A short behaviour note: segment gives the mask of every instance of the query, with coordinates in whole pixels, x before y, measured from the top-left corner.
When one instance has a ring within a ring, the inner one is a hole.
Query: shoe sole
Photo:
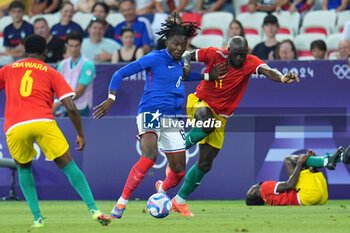
[[[173,205],[172,210],[173,212],[177,212],[181,214],[182,216],[189,217],[194,217],[195,216],[192,212],[192,215],[183,215],[180,210],[176,207],[176,203],[175,206],[173,202],[172,203]]]
[[[350,162],[350,144],[343,153],[343,163],[345,164],[349,164]]]
[[[343,153],[343,149],[344,150],[342,146],[340,146],[335,153],[331,158],[332,161],[329,162],[333,162],[331,163],[335,165],[333,166],[334,165],[330,166],[325,166],[330,170],[334,170],[336,167],[336,161],[340,158],[342,153]]]

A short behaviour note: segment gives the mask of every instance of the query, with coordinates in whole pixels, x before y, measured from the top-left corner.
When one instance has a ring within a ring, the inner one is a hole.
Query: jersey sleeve
[[[205,48],[197,50],[196,53],[196,60],[200,62],[204,62],[205,64],[209,64],[211,59],[213,59],[215,57],[216,49],[213,47],[208,47],[210,48]]]
[[[4,72],[4,68],[3,68],[1,69],[0,70],[0,90],[1,90],[5,87]]]
[[[252,55],[248,55],[247,60],[248,58],[248,60],[244,69],[247,73],[247,75],[256,74],[260,74],[258,73],[258,69],[261,65],[265,65],[266,63],[256,56]]]
[[[261,187],[260,192],[262,197],[269,195],[278,194],[276,191],[277,187],[279,183],[275,181],[267,181],[265,182],[261,185]]]
[[[145,70],[155,64],[157,64],[157,58],[160,59],[158,58],[156,53],[152,52],[138,59],[137,61],[142,68],[144,70]]]
[[[92,80],[95,75],[96,71],[95,70],[95,66],[91,61],[88,60],[83,64],[82,68],[78,82],[80,84],[87,86],[91,83]]]
[[[60,101],[65,98],[70,96],[74,96],[76,94],[65,80],[63,76],[57,71],[53,69],[52,68],[50,75],[50,79],[52,87],[53,90],[56,96]]]

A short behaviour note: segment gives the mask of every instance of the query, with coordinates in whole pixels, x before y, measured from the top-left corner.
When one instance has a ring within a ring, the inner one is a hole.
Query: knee
[[[198,169],[205,173],[209,172],[211,170],[213,162],[212,164],[212,161],[206,161],[204,162],[198,163],[197,165]]]
[[[215,119],[212,112],[209,108],[205,107],[202,107],[197,110],[195,114],[195,117],[197,121],[204,121],[202,122],[212,119],[216,120]],[[210,134],[211,132],[215,130],[215,126],[212,126],[212,124],[209,124],[209,127],[202,127],[203,132],[207,133],[205,134]]]

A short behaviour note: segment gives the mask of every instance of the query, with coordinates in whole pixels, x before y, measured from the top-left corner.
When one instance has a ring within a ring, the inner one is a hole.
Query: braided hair
[[[186,38],[190,38],[197,35],[196,29],[201,29],[193,22],[182,22],[178,24],[176,21],[176,14],[174,14],[174,20],[167,19],[164,23],[161,24],[162,28],[161,29],[157,34],[161,37],[157,40],[159,41],[163,39],[168,39],[173,36],[178,35],[182,35],[186,37]]]

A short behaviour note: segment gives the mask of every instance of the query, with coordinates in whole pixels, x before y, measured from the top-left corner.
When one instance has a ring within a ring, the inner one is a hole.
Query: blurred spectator
[[[62,40],[65,40],[67,34],[73,31],[76,31],[82,34],[83,34],[83,31],[79,24],[76,23],[72,21],[72,18],[74,14],[74,8],[72,3],[68,2],[64,2],[60,10],[61,15],[61,19],[60,22],[51,27],[51,31],[52,35],[57,36]]]
[[[325,10],[335,10],[337,12],[343,11],[349,9],[349,0],[323,0],[322,9]]]
[[[109,7],[106,3],[102,2],[96,2],[92,8],[92,12],[93,16],[99,19],[106,20],[107,17],[109,12]],[[114,27],[112,26],[106,21],[106,24],[104,30],[104,37],[112,39],[114,39]],[[88,37],[89,36],[88,31],[88,27],[84,33],[84,37]]]
[[[6,27],[5,26],[4,33],[4,46],[6,49],[6,53],[10,56],[15,60],[24,57],[24,47],[22,43],[25,38],[33,33],[33,26],[29,23],[23,20],[24,11],[25,7],[23,3],[18,1],[15,1],[10,4],[9,9],[9,13],[12,19],[12,23]]]
[[[322,40],[316,40],[311,43],[310,48],[312,55],[315,59],[316,60],[322,60],[326,58],[327,48],[327,47],[326,43]]]
[[[121,39],[123,43],[123,46],[112,54],[112,62],[113,64],[121,62],[131,62],[136,60],[143,56],[143,50],[140,48],[138,48],[133,44],[134,40],[134,32],[132,28],[130,27],[124,27],[121,32]]]
[[[47,47],[47,54],[45,60],[45,62],[50,63],[56,63],[62,60],[63,59],[64,41],[55,36],[54,36],[50,33],[50,29],[47,22],[44,18],[41,17],[36,19],[35,20],[33,25],[34,29],[34,33],[39,35],[46,39]]]
[[[28,7],[28,13],[29,17],[40,14],[45,14],[54,13],[58,11],[61,1],[62,0],[30,0]]]
[[[198,0],[197,3],[195,10],[197,12],[204,14],[210,12],[218,11],[221,10],[221,9],[226,2],[226,0]]]
[[[276,60],[297,60],[298,58],[298,56],[296,48],[292,40],[288,39],[284,40],[280,43],[278,45],[276,49]]]
[[[314,4],[315,4],[315,0],[282,0],[281,6],[283,10],[289,10],[290,13],[295,13],[293,12],[297,11],[300,13],[304,12],[309,11]],[[279,9],[275,9],[278,11],[279,11]],[[278,8],[280,7],[279,5]]]
[[[265,60],[273,60],[275,56],[274,52],[276,49],[279,42],[277,41],[276,36],[279,26],[276,16],[269,14],[264,18],[263,25],[263,30],[266,36],[266,37],[265,41],[258,44],[254,47],[253,51],[253,55],[257,55],[260,59]]]
[[[339,42],[338,53],[336,57],[336,59],[348,59],[350,56],[350,40],[343,40]]]
[[[243,26],[240,21],[236,20],[233,20],[230,25],[229,28],[228,33],[228,37],[223,47],[223,48],[227,48],[229,44],[229,41],[231,41],[231,38],[235,36],[240,36],[245,37],[244,27]]]
[[[94,17],[90,22],[88,28],[89,37],[84,39],[82,45],[82,54],[95,63],[98,63],[111,61],[112,54],[120,48],[120,45],[112,39],[103,37],[104,33],[104,29],[106,24],[105,20]]]
[[[0,18],[4,17],[3,16],[8,14],[8,10],[9,6],[14,0],[1,0],[0,3]],[[18,1],[20,0],[16,0]]]
[[[77,11],[79,11],[85,13],[90,13],[92,10],[92,8],[97,1],[95,0],[78,0],[77,5]]]
[[[123,27],[127,26],[132,27],[135,33],[134,46],[138,47],[143,49],[144,55],[150,52],[154,45],[151,30],[149,26],[149,21],[147,26],[146,22],[141,21],[141,18],[137,17],[136,12],[135,6],[132,0],[122,0],[120,3],[119,8],[125,19],[125,21],[120,23],[115,27],[114,38],[118,43],[122,45],[122,41],[120,39],[120,34]]]
[[[92,61],[88,60],[86,57],[81,54],[81,46],[83,37],[80,33],[76,32],[72,32],[67,34],[66,41],[66,46],[68,54],[70,54],[70,57],[65,59],[58,65],[57,69],[63,76],[67,82],[75,92],[74,102],[81,116],[89,116],[90,110],[92,106],[93,90],[93,79],[95,76],[95,67]],[[55,102],[54,106],[52,111],[57,115],[59,114],[55,111],[60,107],[60,102]],[[61,107],[59,110],[62,117],[63,116],[67,116],[65,109]]]
[[[162,13],[166,12],[168,13],[172,13],[176,12],[179,13],[184,11],[188,12],[192,12],[195,8],[196,6],[196,2],[193,0],[155,0],[156,7],[156,11]]]
[[[280,8],[285,3],[284,0],[249,0],[247,7],[248,12],[253,13],[257,11],[270,12],[276,11],[277,8]]]

